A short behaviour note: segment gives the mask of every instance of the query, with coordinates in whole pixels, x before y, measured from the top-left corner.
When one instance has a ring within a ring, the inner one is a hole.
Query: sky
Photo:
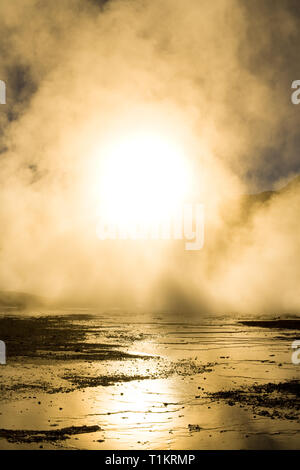
[[[99,44],[105,42],[117,60],[119,41],[123,43],[125,55],[137,50],[151,61],[165,62],[167,77],[161,74],[161,80],[171,80],[175,93],[186,86],[190,96],[181,97],[185,105],[198,107],[198,112],[201,116],[201,108],[210,121],[208,126],[215,126],[216,139],[228,134],[234,139],[231,156],[227,149],[217,148],[220,155],[232,164],[233,171],[243,178],[250,192],[269,189],[275,184],[299,172],[298,148],[299,144],[299,109],[290,103],[291,83],[300,77],[298,54],[298,45],[300,41],[300,7],[296,0],[233,1],[225,2],[218,0],[213,8],[205,1],[172,2],[110,1],[98,1],[88,0],[61,2],[52,6],[45,2],[30,0],[11,2],[4,0],[1,4],[1,39],[0,43],[1,61],[0,71],[7,84],[7,106],[1,110],[2,132],[28,110],[34,98],[57,71],[63,71],[65,56],[76,55],[76,41],[80,41],[81,34],[88,42],[87,31],[96,36],[91,41],[96,51]],[[98,31],[97,21],[101,24],[101,17],[106,18],[105,34]],[[6,138],[1,138],[1,148],[4,153],[7,148]],[[64,79],[66,84],[72,71],[66,68]],[[119,29],[115,30],[112,21],[119,21]],[[147,68],[145,63],[138,66],[137,76],[142,68]],[[98,74],[96,65],[89,73]],[[123,79],[130,80],[130,75],[125,72]],[[155,93],[154,86],[148,93]],[[33,161],[32,170],[37,167]],[[91,45],[86,43],[89,52]]]

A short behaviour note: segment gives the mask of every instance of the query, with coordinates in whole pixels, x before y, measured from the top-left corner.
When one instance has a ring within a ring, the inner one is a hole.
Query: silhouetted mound
[[[281,320],[271,320],[249,321],[240,321],[239,323],[247,326],[258,327],[266,328],[279,329],[300,330],[300,319],[283,319]]]
[[[100,426],[94,425],[92,426],[76,426],[68,427],[60,429],[52,430],[14,430],[0,429],[0,438],[6,438],[8,442],[15,443],[34,443],[46,441],[50,441],[65,440],[69,438],[73,435],[88,433],[92,433],[101,430]]]

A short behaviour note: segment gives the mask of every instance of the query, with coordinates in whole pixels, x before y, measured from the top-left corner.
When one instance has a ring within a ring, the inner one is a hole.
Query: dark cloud
[[[278,122],[276,134],[272,140],[266,134],[266,142],[259,149],[255,149],[255,153],[250,150],[247,159],[249,168],[246,173],[246,178],[250,183],[252,189],[261,190],[271,187],[275,182],[290,175],[300,172],[300,157],[299,148],[300,128],[300,108],[291,104],[291,83],[300,77],[300,66],[298,48],[300,41],[300,4],[295,0],[269,0],[241,2],[247,19],[245,37],[240,44],[240,65],[248,70],[270,93],[266,105],[282,118]],[[258,119],[257,125],[265,126],[263,113]],[[255,90],[248,87],[246,93],[255,94]]]

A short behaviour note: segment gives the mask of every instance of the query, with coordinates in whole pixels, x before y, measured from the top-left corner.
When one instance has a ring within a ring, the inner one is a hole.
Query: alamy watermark
[[[6,347],[5,342],[0,340],[0,365],[6,364]]]
[[[0,104],[6,104],[6,85],[4,81],[2,80],[0,80]]]
[[[294,351],[293,351],[291,359],[293,364],[295,365],[299,365],[300,363],[300,340],[295,340],[294,342],[293,340],[292,346],[291,346]]]
[[[296,80],[292,82],[291,88],[296,90],[292,93],[291,98],[291,102],[295,105],[296,105],[300,104],[300,80]]]
[[[166,214],[161,221],[142,223],[138,222],[129,224],[116,222],[109,222],[104,218],[100,218],[97,227],[97,234],[100,240],[185,240],[185,250],[190,251],[197,251],[202,249],[204,244],[204,205],[199,203],[194,204],[186,203],[181,208],[171,215]]]

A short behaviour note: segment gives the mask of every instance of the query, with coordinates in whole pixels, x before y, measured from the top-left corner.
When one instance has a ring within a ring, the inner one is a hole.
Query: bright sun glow
[[[166,215],[170,215],[183,204],[187,196],[189,184],[189,174],[187,162],[183,150],[170,139],[166,139],[160,136],[146,133],[140,133],[136,135],[129,135],[115,142],[108,146],[102,165],[100,189],[101,193],[101,208],[102,214],[109,222],[116,223],[130,229],[131,224],[148,224],[160,222]]]

